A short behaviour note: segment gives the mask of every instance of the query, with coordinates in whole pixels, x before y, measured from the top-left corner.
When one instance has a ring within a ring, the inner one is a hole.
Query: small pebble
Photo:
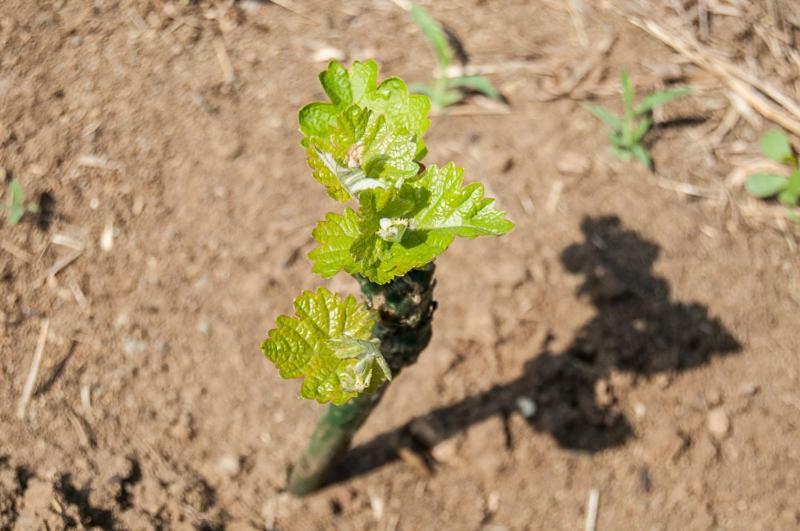
[[[718,439],[724,438],[728,433],[730,429],[730,420],[727,414],[723,408],[718,407],[709,411],[707,418],[707,425],[709,430],[714,437]]]
[[[722,402],[722,396],[719,390],[715,389],[712,389],[707,391],[705,396],[707,404],[712,407],[719,406]]]
[[[635,402],[633,409],[634,409],[634,413],[637,418],[643,418],[646,413],[646,407],[643,403],[639,402],[637,402],[636,404]]]
[[[140,340],[132,339],[128,339],[123,342],[123,351],[128,355],[133,355],[142,353],[146,349],[147,345],[146,341]]]
[[[313,53],[311,58],[312,62],[327,62],[331,60],[343,61],[345,57],[344,53],[339,49],[332,47],[327,46],[318,49]]]
[[[216,470],[220,475],[228,477],[234,477],[241,471],[241,464],[239,459],[237,456],[230,454],[225,454],[219,458],[216,464]]]
[[[749,397],[753,396],[759,392],[759,386],[750,382],[745,382],[739,386],[738,391],[738,395],[742,397]]]
[[[522,416],[526,418],[530,418],[534,416],[537,410],[537,406],[535,402],[530,398],[525,396],[519,396],[516,400],[516,404],[519,411]]]
[[[486,505],[486,512],[490,514],[494,514],[498,511],[500,502],[500,496],[497,491],[493,491],[488,494]]]
[[[671,383],[670,377],[666,374],[660,374],[655,377],[655,382],[658,387],[662,389],[666,389]]]
[[[113,249],[114,229],[113,221],[109,221],[105,226],[102,232],[100,239],[100,245],[101,249],[105,252],[109,252]]]
[[[376,495],[370,495],[369,500],[374,519],[379,522],[384,517],[385,504],[382,498]]]
[[[458,439],[454,438],[450,438],[443,441],[431,448],[430,453],[434,460],[443,464],[450,464],[456,461],[457,457],[458,443]]]
[[[557,163],[557,167],[558,171],[564,174],[571,175],[583,176],[587,174],[591,168],[591,162],[589,158],[577,152],[564,152],[561,156]]]
[[[132,207],[132,212],[134,216],[139,216],[143,212],[145,204],[145,199],[141,196],[136,196],[134,200]]]

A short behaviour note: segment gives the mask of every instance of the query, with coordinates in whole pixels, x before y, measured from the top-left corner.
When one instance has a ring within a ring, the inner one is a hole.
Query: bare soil
[[[430,6],[463,40],[473,64],[502,64],[514,59],[552,64],[551,75],[536,69],[501,69],[492,79],[510,101],[509,112],[474,101],[434,120],[427,142],[432,163],[454,160],[487,185],[518,226],[507,238],[457,242],[439,262],[434,339],[417,364],[398,377],[328,487],[300,501],[282,493],[288,468],[308,438],[322,407],[299,398],[297,381],[282,381],[258,350],[265,332],[300,289],[323,285],[354,294],[358,286],[344,275],[325,282],[309,272],[310,228],[334,205],[309,175],[295,129],[300,105],[323,96],[315,78],[327,55],[339,51],[346,60],[376,57],[384,73],[424,82],[434,65],[422,37],[403,11],[389,1],[242,3],[147,0],[4,2],[0,6],[0,170],[6,179],[19,178],[30,197],[47,208],[17,225],[0,224],[0,529],[262,529],[495,530],[582,529],[590,491],[599,492],[598,530],[800,529],[800,378],[796,226],[781,219],[745,217],[739,206],[753,204],[740,187],[724,184],[736,164],[719,152],[755,157],[760,130],[744,120],[712,151],[701,141],[725,111],[724,86],[630,24],[606,3],[592,3],[586,29],[590,47],[611,34],[615,43],[574,92],[552,94],[586,54],[567,2],[458,2]],[[616,75],[624,67],[645,91],[663,85],[662,71],[678,69],[699,90],[666,110],[650,139],[660,176],[610,158],[603,129],[579,104],[588,97],[617,110]],[[16,411],[44,318],[50,322],[43,360],[24,421]]]

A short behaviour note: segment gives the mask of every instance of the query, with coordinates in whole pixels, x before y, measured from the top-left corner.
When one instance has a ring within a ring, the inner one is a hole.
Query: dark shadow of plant
[[[398,447],[409,445],[424,455],[429,446],[452,436],[495,414],[507,419],[518,407],[519,397],[528,397],[536,406],[536,412],[527,420],[534,430],[548,433],[565,449],[592,453],[621,445],[634,434],[629,421],[619,408],[612,390],[606,389],[611,372],[627,372],[644,377],[666,372],[675,373],[705,365],[712,357],[731,354],[740,350],[740,344],[702,304],[677,302],[671,299],[668,281],[654,274],[653,266],[659,253],[658,245],[625,228],[616,216],[584,218],[581,227],[585,241],[568,246],[561,254],[561,262],[569,272],[582,275],[584,280],[577,290],[577,295],[589,297],[597,314],[580,329],[568,347],[559,353],[550,351],[551,338],[546,339],[539,354],[525,363],[523,373],[516,379],[450,405],[438,408],[423,416],[438,440],[416,441],[408,428],[416,419],[393,431],[385,433],[350,451],[331,478],[331,482],[342,481],[368,472],[396,459]]]

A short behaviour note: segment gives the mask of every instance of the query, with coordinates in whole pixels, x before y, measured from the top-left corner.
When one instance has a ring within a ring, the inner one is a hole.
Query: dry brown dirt
[[[347,59],[376,57],[385,74],[422,82],[432,69],[431,56],[406,14],[389,1],[244,3],[144,1],[3,0],[0,4],[0,169],[6,179],[19,178],[31,197],[44,200],[46,212],[0,232],[0,528],[503,530],[583,529],[588,493],[599,492],[598,530],[800,529],[800,365],[797,334],[800,291],[794,228],[752,221],[736,213],[744,192],[734,188],[725,203],[675,191],[638,166],[611,160],[601,126],[572,97],[548,97],[541,74],[522,69],[502,71],[492,78],[510,101],[510,114],[473,104],[434,120],[427,141],[432,163],[454,160],[484,182],[518,226],[507,238],[457,242],[439,262],[434,339],[420,361],[396,380],[327,489],[300,501],[282,493],[286,471],[310,434],[322,407],[298,398],[297,381],[282,381],[258,351],[265,332],[300,289],[323,285],[355,293],[355,282],[343,276],[325,282],[313,276],[304,255],[312,248],[310,229],[333,204],[307,171],[295,126],[299,106],[323,96],[316,79],[326,47],[337,48]],[[434,5],[432,10],[460,35],[475,65],[518,58],[562,63],[565,73],[583,54],[569,10],[560,2],[474,1]],[[684,65],[704,87],[660,118],[699,118],[655,131],[653,153],[659,169],[673,181],[717,190],[733,166],[702,147],[702,131],[724,112],[708,104],[722,97],[722,86]],[[615,75],[623,67],[646,87],[656,81],[653,66],[674,64],[673,53],[598,3],[587,28],[592,43],[610,31],[617,41],[589,81],[600,87],[598,101],[616,109]],[[44,318],[50,321],[42,366],[24,421],[15,415]],[[727,140],[754,152],[758,131],[744,123]],[[81,254],[53,276],[47,272],[77,248]],[[111,230],[113,246],[101,246],[102,234]]]

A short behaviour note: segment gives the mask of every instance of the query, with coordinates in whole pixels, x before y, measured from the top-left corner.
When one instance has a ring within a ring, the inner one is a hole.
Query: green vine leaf
[[[277,327],[269,331],[268,336],[261,347],[266,357],[275,364],[283,378],[303,378],[301,396],[323,403],[330,402],[339,405],[365,392],[372,392],[392,376],[385,361],[380,353],[378,341],[371,336],[376,319],[367,307],[351,296],[343,297],[320,287],[316,292],[306,291],[294,300],[295,318],[283,315],[277,318]]]
[[[494,199],[484,197],[484,186],[479,183],[472,183],[462,188],[463,170],[451,162],[440,168],[431,166],[414,185],[430,193],[429,203],[414,216],[412,224],[416,230],[434,230],[468,238],[473,238],[483,235],[499,236],[513,230],[513,223],[505,218],[505,212],[493,209]]]
[[[350,251],[350,247],[359,235],[359,223],[358,214],[350,208],[346,208],[343,214],[328,213],[325,219],[319,223],[312,232],[312,236],[321,245],[309,252],[308,257],[312,262],[312,271],[326,278],[330,278],[340,271],[345,271],[351,274],[359,272],[359,267]]]
[[[483,235],[499,236],[510,231],[514,227],[502,211],[493,208],[494,199],[484,197],[484,187],[477,182],[462,187],[463,170],[450,163],[441,168],[432,165],[417,179],[398,188],[365,190],[359,197],[360,208],[357,214],[348,208],[343,215],[331,214],[314,229],[313,236],[321,245],[309,254],[315,272],[327,277],[341,270],[351,273],[360,273],[372,282],[382,284],[430,262],[446,250],[456,236],[471,238]]]
[[[414,158],[416,146],[415,137],[404,130],[390,127],[385,117],[353,104],[336,117],[335,125],[330,126],[325,137],[310,137],[307,151],[309,163],[317,180],[324,185],[333,199],[345,202],[365,189],[392,186],[416,175],[419,167]]]
[[[426,96],[409,93],[406,84],[398,78],[390,78],[377,85],[378,69],[374,61],[354,62],[349,70],[335,60],[320,75],[320,82],[331,101],[310,103],[299,111],[300,130],[304,136],[302,144],[306,149],[315,178],[324,185],[333,199],[345,202],[363,189],[390,185],[415,175],[418,170],[417,162],[427,153],[422,138],[429,125],[430,101]]]

